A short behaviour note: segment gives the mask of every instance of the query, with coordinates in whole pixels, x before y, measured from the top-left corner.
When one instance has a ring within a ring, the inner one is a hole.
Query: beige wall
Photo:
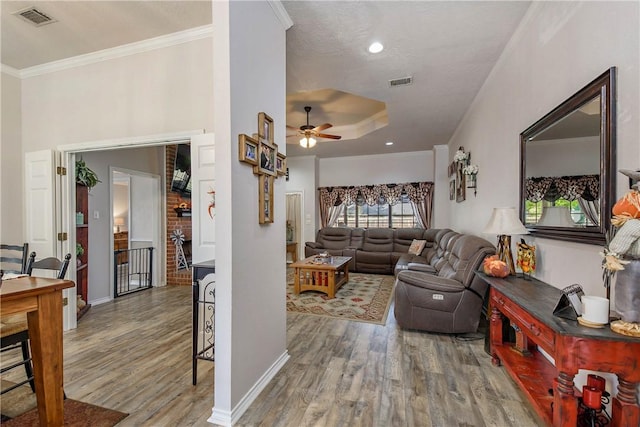
[[[212,42],[211,37],[160,49],[24,79],[22,92],[23,110],[23,146],[25,151],[53,148],[60,145],[127,137],[153,135],[197,129],[212,129],[213,123]]]
[[[451,202],[453,229],[480,235],[494,207],[519,205],[519,134],[578,90],[612,66],[618,66],[617,127],[617,168],[636,169],[640,166],[639,122],[640,110],[639,78],[640,74],[639,2],[534,2],[532,6],[449,143],[451,157],[459,145],[472,153],[473,162],[479,165],[477,198],[469,197],[462,203]],[[526,237],[537,245],[538,261],[537,277],[559,288],[580,282],[587,294],[605,296],[605,290],[602,285],[600,246]],[[617,172],[618,196],[624,193],[628,181]],[[483,236],[494,242],[496,236]]]
[[[4,73],[0,73],[1,79],[0,84],[1,100],[0,115],[1,119],[0,152],[0,242],[5,243],[19,244],[24,242],[22,214],[22,181],[23,167],[21,145],[21,80]]]

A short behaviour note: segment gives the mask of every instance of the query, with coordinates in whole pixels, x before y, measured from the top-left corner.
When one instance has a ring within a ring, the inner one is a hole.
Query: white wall
[[[0,119],[0,201],[0,242],[7,244],[19,244],[24,243],[22,213],[22,193],[23,161],[21,147],[21,80],[4,73],[0,73],[0,90],[1,94]]]
[[[293,157],[287,159],[287,166],[289,170],[289,180],[285,185],[287,192],[299,191],[303,193],[303,232],[301,245],[308,241],[315,241],[315,235],[319,221],[317,205],[318,169],[318,159],[314,156],[305,156],[301,157]]]
[[[356,156],[340,158],[329,158],[319,159],[319,187],[398,183],[424,181],[432,181],[434,176],[433,165],[433,151],[419,151],[415,152],[396,153],[381,155]]]
[[[519,134],[574,93],[612,66],[618,66],[617,91],[617,168],[637,169],[640,162],[639,126],[640,108],[639,78],[640,73],[639,2],[534,2],[449,143],[450,151],[462,145],[472,153],[473,162],[479,165],[477,198],[469,197],[462,203],[451,202],[453,229],[480,235],[489,218],[493,206],[519,206]],[[527,237],[537,245],[538,265],[536,277],[559,288],[579,282],[588,294],[604,296],[606,291],[602,285],[600,247],[596,246]],[[618,196],[623,195],[629,183],[626,179],[616,172]],[[494,242],[496,236],[483,236]]]
[[[23,149],[29,151],[55,147],[59,145],[136,136],[155,135],[194,129],[213,128],[212,41],[208,38],[102,62],[29,78],[23,80]]]
[[[216,143],[216,328],[215,399],[211,422],[228,425],[238,418],[259,392],[288,359],[286,348],[286,295],[285,198],[285,180],[281,177],[275,181],[274,224],[258,225],[258,180],[251,167],[238,161],[238,135],[256,133],[258,112],[265,112],[274,119],[275,141],[285,141],[285,29],[267,1],[250,2],[213,2],[214,56],[214,119]],[[286,144],[281,143],[279,148],[286,151]]]

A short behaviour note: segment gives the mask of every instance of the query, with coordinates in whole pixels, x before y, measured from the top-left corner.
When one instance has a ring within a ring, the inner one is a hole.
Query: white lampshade
[[[312,137],[303,137],[300,141],[300,145],[305,148],[310,148],[315,146],[316,144],[316,140]]]
[[[500,208],[494,208],[491,218],[482,233],[497,235],[509,235],[529,234],[529,231],[524,226],[518,217],[515,208],[511,207],[504,207]]]
[[[572,219],[570,213],[569,208],[565,206],[549,206],[543,208],[542,214],[537,224],[541,226],[568,227],[575,227],[575,223]]]

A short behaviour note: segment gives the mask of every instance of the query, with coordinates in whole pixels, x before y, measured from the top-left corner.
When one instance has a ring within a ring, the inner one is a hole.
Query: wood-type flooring
[[[473,426],[522,427],[543,425],[530,406],[503,369],[491,366],[490,357],[483,351],[483,340],[463,341],[451,336],[401,330],[396,324],[391,309],[386,326],[297,314],[287,314],[287,340],[290,359],[239,420],[236,426],[392,426]],[[80,321],[77,329],[64,333],[65,392],[70,398],[129,413],[119,426],[211,426],[205,421],[210,417],[213,404],[213,362],[199,361],[198,386],[191,386],[191,287],[165,287],[148,290],[93,307]],[[18,378],[25,373],[14,370],[7,379]]]

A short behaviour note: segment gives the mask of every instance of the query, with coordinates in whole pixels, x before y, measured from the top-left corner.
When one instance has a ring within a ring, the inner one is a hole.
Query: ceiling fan
[[[303,125],[297,128],[288,125],[287,128],[296,130],[298,134],[302,136],[300,140],[300,145],[305,148],[310,148],[316,145],[316,138],[324,138],[337,140],[341,139],[341,136],[321,133],[320,132],[333,126],[332,124],[326,123],[315,127],[309,124],[309,113],[311,110],[311,106],[305,106],[304,109],[307,115],[307,120],[306,125]]]

